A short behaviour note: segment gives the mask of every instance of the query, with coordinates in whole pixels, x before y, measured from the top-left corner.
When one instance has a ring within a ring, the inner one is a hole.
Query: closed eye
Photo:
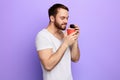
[[[67,21],[69,17],[61,17],[60,16],[61,20],[67,19]]]

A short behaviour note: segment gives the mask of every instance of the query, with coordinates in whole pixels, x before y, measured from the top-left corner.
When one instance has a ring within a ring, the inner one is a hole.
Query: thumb
[[[65,31],[64,36],[65,38],[67,35],[67,31]]]

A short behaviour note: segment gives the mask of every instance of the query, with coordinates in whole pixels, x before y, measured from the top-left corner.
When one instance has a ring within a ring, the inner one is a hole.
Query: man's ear
[[[50,21],[53,22],[54,22],[55,19],[54,16],[50,16]]]

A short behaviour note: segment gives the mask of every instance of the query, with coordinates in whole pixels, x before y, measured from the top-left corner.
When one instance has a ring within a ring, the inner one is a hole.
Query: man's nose
[[[65,19],[64,22],[67,23],[68,21],[68,19]]]

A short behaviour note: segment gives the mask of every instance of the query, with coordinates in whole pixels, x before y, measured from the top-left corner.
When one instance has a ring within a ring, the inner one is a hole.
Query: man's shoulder
[[[37,34],[37,37],[47,37],[48,35],[48,33],[46,29],[44,29],[40,30]]]
[[[47,30],[44,29],[40,30],[37,34],[37,35],[41,35],[46,34],[46,31]]]

